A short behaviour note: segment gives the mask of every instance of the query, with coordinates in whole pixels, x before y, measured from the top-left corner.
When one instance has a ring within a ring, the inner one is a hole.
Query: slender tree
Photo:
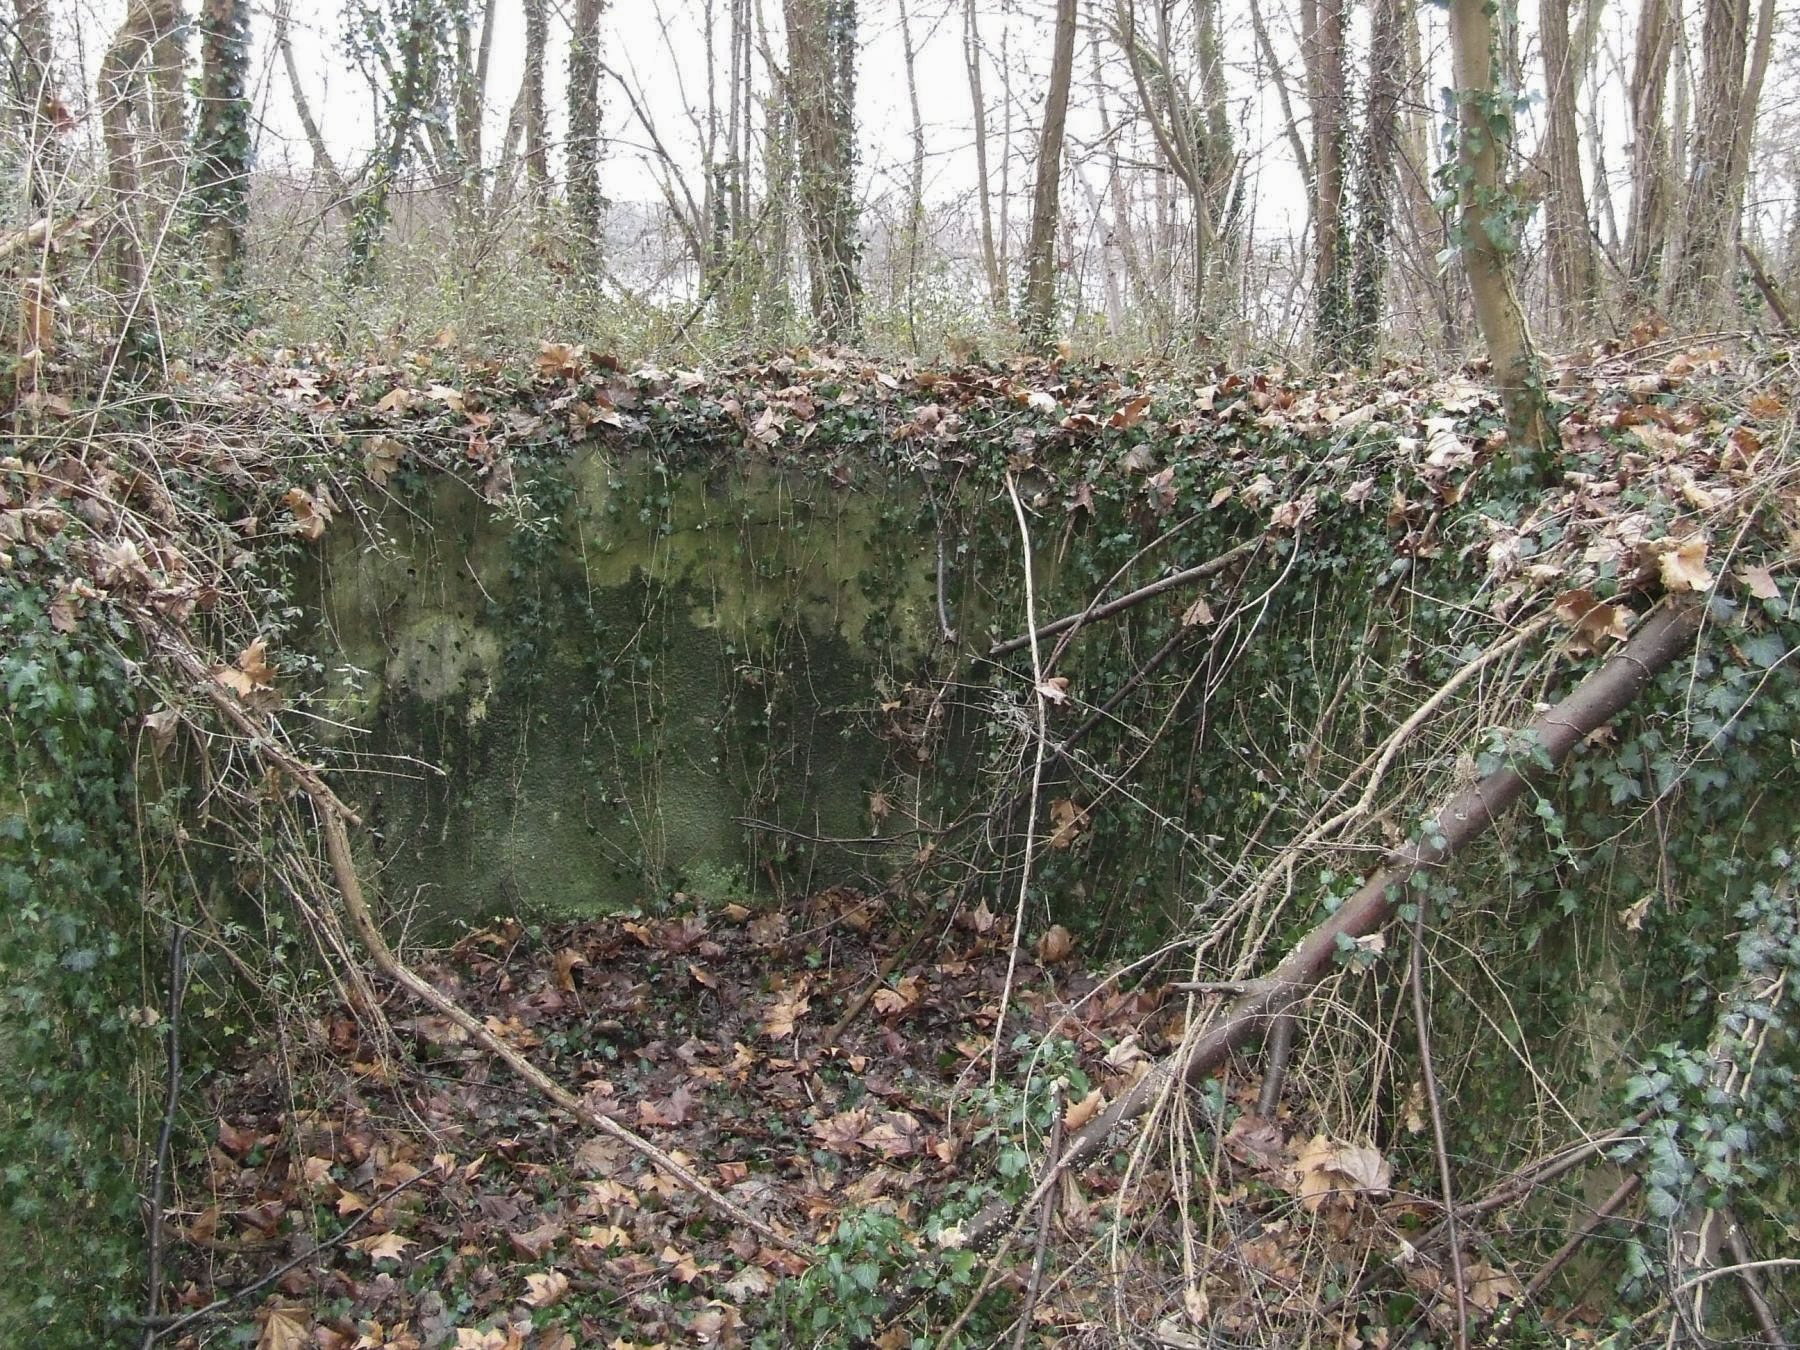
[[[1540,39],[1546,75],[1546,196],[1545,243],[1553,295],[1561,314],[1563,332],[1573,336],[1585,331],[1591,322],[1599,291],[1583,175],[1577,117],[1581,59],[1571,46],[1570,23],[1571,0],[1542,0],[1540,7]]]
[[[126,319],[122,340],[143,316],[139,313],[147,276],[142,237],[144,224],[140,210],[141,172],[135,120],[145,92],[145,75],[157,40],[173,26],[178,14],[177,0],[131,0],[120,28],[102,58],[98,80],[102,135],[106,159],[109,214],[104,242],[112,288],[122,297]]]
[[[1499,87],[1501,60],[1493,9],[1487,0],[1451,0],[1450,21],[1457,118],[1454,170],[1458,204],[1457,241],[1473,299],[1476,320],[1489,351],[1494,377],[1501,393],[1514,448],[1508,459],[1548,480],[1556,445],[1540,363],[1517,294],[1512,268],[1517,249],[1511,194],[1505,189],[1504,170],[1512,139],[1512,96]]]
[[[575,0],[567,65],[568,79],[569,135],[567,148],[568,202],[579,278],[588,285],[597,285],[603,264],[603,202],[600,170],[602,154],[600,91],[601,57],[601,25],[605,0]]]
[[[1059,194],[1063,146],[1072,78],[1077,21],[1075,0],[1057,0],[1050,76],[1040,137],[1027,258],[1027,278],[1021,326],[1027,340],[1042,348],[1049,345],[1054,335],[1056,312],[1056,233],[1059,217]]]
[[[391,194],[410,153],[441,54],[440,13],[438,0],[406,0],[393,25],[398,52],[380,52],[381,64],[388,73],[386,124],[373,168],[356,199],[349,228],[347,279],[352,286],[366,285],[372,280],[377,249],[389,222]],[[384,42],[386,25],[368,24],[374,42]]]
[[[522,86],[523,111],[524,164],[533,214],[542,212],[547,199],[549,176],[547,143],[548,137],[545,92],[545,73],[548,38],[547,0],[524,0],[525,38],[525,72]]]
[[[1671,200],[1669,134],[1665,123],[1664,108],[1675,33],[1670,0],[1642,0],[1637,21],[1633,64],[1629,84],[1632,126],[1630,159],[1631,203],[1626,239],[1630,278],[1640,300],[1650,298],[1657,290],[1667,238]]]
[[[1006,287],[996,244],[989,180],[988,134],[981,66],[982,56],[975,0],[964,0],[964,50],[971,100],[972,133],[976,164],[976,198],[980,224],[983,265],[991,304],[996,315],[1005,315],[1008,309]]]
[[[202,0],[200,15],[201,70],[193,172],[195,211],[213,280],[229,293],[238,290],[246,253],[251,157],[250,122],[245,80],[248,67],[250,31],[250,0]]]
[[[798,145],[799,203],[808,252],[810,307],[816,331],[826,341],[855,342],[860,331],[860,298],[858,214],[854,188],[854,70],[857,30],[855,0],[784,0],[788,54],[788,89]]]
[[[22,138],[27,148],[26,192],[34,212],[47,211],[63,175],[65,159],[61,149],[61,135],[73,125],[73,119],[58,94],[55,76],[54,34],[48,0],[15,0],[16,41],[13,78],[18,95],[17,104],[21,117]]]

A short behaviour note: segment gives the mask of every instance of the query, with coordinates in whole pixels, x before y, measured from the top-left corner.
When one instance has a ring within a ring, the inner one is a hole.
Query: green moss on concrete
[[[418,903],[433,920],[497,912],[582,915],[653,901],[691,875],[769,877],[776,866],[812,882],[857,873],[858,859],[833,848],[778,846],[740,824],[744,816],[777,821],[810,836],[867,834],[866,804],[886,761],[883,744],[868,732],[879,686],[919,664],[932,631],[934,545],[883,524],[896,503],[846,494],[772,467],[673,470],[645,455],[620,462],[596,453],[539,469],[504,513],[447,477],[326,541],[318,591],[327,702],[344,748],[366,754],[365,794],[382,888],[394,905]]]

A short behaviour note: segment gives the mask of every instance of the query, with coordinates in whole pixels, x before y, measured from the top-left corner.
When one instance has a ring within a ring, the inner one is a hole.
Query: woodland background
[[[57,300],[102,296],[95,323],[206,332],[212,320],[256,323],[280,341],[360,342],[450,328],[467,340],[563,339],[675,352],[821,338],[928,356],[1062,340],[1095,352],[1300,360],[1330,368],[1396,353],[1471,354],[1478,344],[1459,249],[1492,235],[1536,330],[1560,345],[1622,334],[1644,320],[1692,331],[1789,313],[1800,256],[1800,127],[1779,92],[1800,77],[1795,15],[1772,0],[1654,0],[1467,7],[1465,57],[1489,50],[1479,91],[1456,63],[1450,9],[1406,0],[1100,0],[693,0],[573,1],[369,0],[308,6],[144,0],[118,5],[17,0],[8,27],[7,227],[78,217],[89,252],[57,270]],[[1478,188],[1490,224],[1464,225],[1456,116],[1477,93],[1499,153]]]

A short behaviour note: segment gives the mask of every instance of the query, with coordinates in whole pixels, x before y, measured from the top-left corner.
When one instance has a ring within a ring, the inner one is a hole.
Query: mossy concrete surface
[[[785,880],[805,885],[856,876],[872,859],[816,840],[869,835],[868,803],[887,757],[877,705],[921,666],[933,635],[935,546],[900,524],[914,514],[905,493],[856,495],[771,466],[671,467],[646,455],[620,460],[598,452],[536,469],[502,510],[450,476],[432,475],[326,535],[317,578],[318,642],[335,738],[363,772],[344,777],[371,824],[372,871],[389,903],[436,923],[500,913],[573,917],[654,902],[678,888],[721,896]],[[779,824],[793,833],[746,828],[746,818]]]

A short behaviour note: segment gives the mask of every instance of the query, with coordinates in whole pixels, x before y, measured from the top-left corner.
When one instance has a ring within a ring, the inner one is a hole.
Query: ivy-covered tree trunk
[[[1396,181],[1395,164],[1401,140],[1400,113],[1404,53],[1401,30],[1400,0],[1372,0],[1368,90],[1363,138],[1356,176],[1356,234],[1351,255],[1350,320],[1345,356],[1357,365],[1367,365],[1375,355],[1379,336]]]
[[[248,0],[202,0],[200,92],[193,171],[195,208],[212,278],[225,292],[238,290],[246,251],[251,147],[245,81],[248,65],[250,9]]]
[[[388,102],[386,137],[365,187],[358,196],[349,227],[347,281],[352,286],[365,286],[372,280],[376,253],[389,221],[390,197],[408,153],[437,58],[437,0],[408,0],[400,28],[397,61],[384,62],[392,71]]]
[[[861,288],[859,266],[858,215],[853,176],[855,155],[854,76],[856,37],[856,0],[784,0],[789,61],[788,88],[798,146],[799,202],[808,251],[810,307],[816,331],[825,341],[856,342],[860,331]]]
[[[1470,286],[1477,323],[1489,351],[1493,374],[1504,404],[1513,449],[1505,458],[1517,466],[1529,466],[1541,480],[1551,477],[1556,444],[1540,363],[1517,293],[1512,268],[1517,249],[1515,202],[1504,181],[1505,160],[1512,141],[1512,98],[1499,88],[1498,34],[1489,0],[1450,0],[1450,23],[1458,120],[1453,174],[1458,199],[1457,243]]]
[[[1022,328],[1027,341],[1042,348],[1050,343],[1054,331],[1056,303],[1056,262],[1055,237],[1059,214],[1059,188],[1064,137],[1072,76],[1076,23],[1076,0],[1058,0],[1049,85],[1041,131],[1027,260],[1027,279]]]
[[[1318,360],[1328,365],[1340,363],[1347,355],[1351,322],[1347,239],[1343,221],[1346,132],[1345,97],[1345,0],[1302,0],[1302,45],[1313,131],[1314,335]]]
[[[524,162],[531,208],[534,216],[541,214],[547,202],[549,173],[547,148],[548,130],[545,101],[545,69],[548,40],[547,0],[525,0],[525,74],[523,86],[523,110]]]
[[[603,263],[600,104],[600,42],[604,0],[575,0],[568,63],[569,138],[567,147],[568,199],[577,276],[587,285],[597,283]]]

